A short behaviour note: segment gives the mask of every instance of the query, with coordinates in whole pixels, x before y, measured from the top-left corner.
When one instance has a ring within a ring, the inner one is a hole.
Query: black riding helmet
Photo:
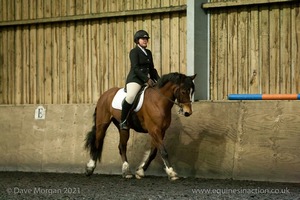
[[[149,39],[150,38],[148,33],[144,30],[140,30],[136,32],[134,36],[134,41],[137,45],[139,39],[142,38],[148,38]]]

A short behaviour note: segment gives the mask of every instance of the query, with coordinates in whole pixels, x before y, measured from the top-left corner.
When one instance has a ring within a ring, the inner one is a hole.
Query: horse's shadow
[[[171,163],[173,163],[174,168],[180,176],[189,177],[193,177],[226,178],[227,170],[230,170],[231,164],[230,157],[228,161],[227,156],[232,156],[227,153],[228,138],[227,134],[229,131],[224,121],[218,121],[209,117],[205,119],[197,120],[183,117],[173,112],[172,116],[173,120],[171,125],[167,132],[165,139],[165,144],[168,151]]]
[[[176,108],[172,110],[172,121],[170,126],[165,135],[164,143],[168,153],[171,164],[180,177],[186,177],[220,178],[227,178],[232,176],[232,151],[235,139],[231,134],[233,132],[227,124],[224,118],[213,116],[203,116],[197,112],[190,117],[185,117],[176,113]],[[133,137],[129,145],[130,159],[133,167],[138,167],[146,152],[150,147],[151,137],[147,134],[136,133],[131,136]],[[145,173],[149,175],[165,175],[163,163],[158,153],[156,157],[151,164],[149,168]]]

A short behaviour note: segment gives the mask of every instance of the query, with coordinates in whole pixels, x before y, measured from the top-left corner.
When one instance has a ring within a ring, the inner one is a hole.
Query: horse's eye
[[[190,92],[190,90],[182,90],[182,94],[189,94]]]

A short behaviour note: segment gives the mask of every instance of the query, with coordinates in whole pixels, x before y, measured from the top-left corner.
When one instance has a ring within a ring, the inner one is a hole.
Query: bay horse
[[[131,117],[128,118],[129,130],[125,130],[120,130],[119,126],[121,114],[121,111],[113,108],[112,103],[113,98],[120,88],[116,87],[109,89],[101,95],[97,103],[94,114],[94,124],[91,131],[87,135],[85,141],[85,147],[89,152],[91,157],[86,166],[86,176],[92,175],[98,159],[100,161],[102,152],[103,144],[107,129],[112,121],[119,131],[119,143],[118,148],[123,162],[122,169],[122,174],[124,178],[132,178],[133,176],[130,170],[126,153],[129,136],[130,127],[131,128],[138,132],[149,133],[152,139],[150,152],[147,158],[137,169],[135,175],[139,179],[144,177],[144,173],[147,169],[159,150],[159,152],[165,166],[165,170],[170,180],[174,180],[178,179],[177,173],[172,168],[168,159],[168,155],[165,147],[163,141],[166,131],[170,125],[171,121],[171,110],[174,104],[178,105],[180,108],[180,113],[187,117],[192,114],[192,110],[191,99],[194,92],[194,85],[193,81],[196,76],[197,75],[189,76],[176,72],[163,75],[159,80],[155,87],[150,87],[145,90],[144,102],[141,108],[138,112],[132,112]]]

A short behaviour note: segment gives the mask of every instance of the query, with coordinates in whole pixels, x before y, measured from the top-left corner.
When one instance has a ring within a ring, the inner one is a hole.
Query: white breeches
[[[131,82],[126,85],[127,90],[127,94],[125,100],[128,102],[126,103],[132,104],[137,94],[141,88],[141,84],[140,86],[139,84],[134,82]]]

